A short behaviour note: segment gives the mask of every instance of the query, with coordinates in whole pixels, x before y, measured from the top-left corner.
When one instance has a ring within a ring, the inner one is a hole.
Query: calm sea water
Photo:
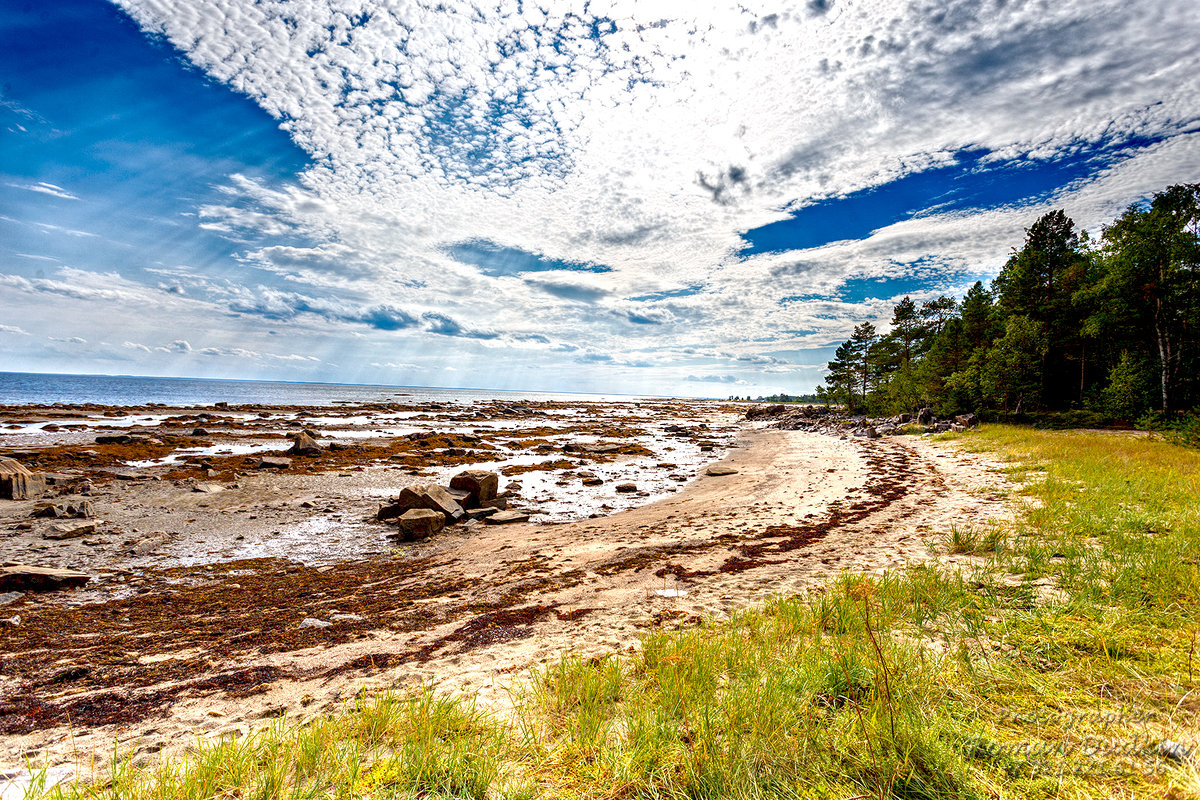
[[[630,400],[628,396],[417,387],[407,387],[203,379],[20,373],[0,372],[0,405],[97,404],[119,406],[136,406],[154,402],[172,405],[210,405],[214,403],[326,406],[343,402],[362,403],[394,401],[408,403],[431,402],[470,402],[488,400],[538,400],[583,401]]]

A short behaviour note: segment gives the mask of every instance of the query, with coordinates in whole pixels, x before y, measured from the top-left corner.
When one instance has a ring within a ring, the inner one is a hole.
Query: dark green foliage
[[[1113,421],[1131,422],[1153,409],[1170,416],[1200,404],[1200,185],[1176,185],[1156,194],[1148,204],[1130,206],[1094,243],[1062,210],[1051,211],[1035,221],[989,288],[978,281],[959,303],[945,296],[919,303],[906,296],[895,305],[890,330],[880,336],[868,322],[858,326],[829,364],[830,374],[817,393],[827,400],[874,413],[894,413],[929,406],[942,415],[969,410],[990,410],[1012,414],[1078,411]]]

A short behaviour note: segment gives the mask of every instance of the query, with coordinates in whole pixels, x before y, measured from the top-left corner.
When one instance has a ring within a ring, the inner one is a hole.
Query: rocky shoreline
[[[772,427],[784,430],[799,430],[843,436],[854,436],[872,439],[888,436],[910,434],[931,434],[963,431],[979,426],[979,418],[973,413],[958,415],[948,419],[939,419],[928,406],[911,414],[905,413],[889,417],[871,417],[850,414],[824,406],[807,405],[797,406],[775,404],[752,407],[745,415],[748,420],[769,420]]]
[[[273,437],[252,409],[244,429],[230,431],[207,410],[206,435],[234,452],[177,453],[191,448],[168,438],[198,420],[142,420],[118,433],[72,432],[80,441],[19,442],[6,450],[45,454],[46,462],[24,456],[35,472],[52,465],[70,480],[48,484],[43,498],[0,502],[0,542],[32,569],[82,571],[89,580],[78,588],[0,593],[0,763],[69,761],[69,751],[154,753],[199,735],[241,735],[266,716],[326,714],[362,689],[429,682],[503,704],[507,676],[568,650],[602,654],[634,646],[646,627],[684,624],[821,582],[845,569],[878,569],[930,557],[924,537],[942,522],[994,513],[976,487],[960,488],[956,464],[922,445],[923,437],[819,436],[742,421],[745,408],[716,404],[663,403],[625,407],[557,407],[487,420],[474,409],[445,409],[380,434],[379,413],[350,408],[338,421],[303,410],[270,410]],[[397,522],[413,511],[443,527],[424,537]],[[349,464],[332,444],[356,440],[373,458]],[[484,520],[510,509],[532,520],[488,525]],[[174,451],[138,439],[96,443],[97,435],[157,438]],[[575,520],[557,523],[551,513],[565,496]],[[132,466],[142,448],[155,448],[154,465]],[[395,453],[426,455],[424,463],[396,463]],[[264,458],[291,458],[289,465],[254,468]],[[238,446],[263,441],[273,449],[238,453]],[[477,453],[469,464],[456,452],[462,442]],[[68,451],[81,457],[67,473]],[[46,538],[59,525],[65,538]]]

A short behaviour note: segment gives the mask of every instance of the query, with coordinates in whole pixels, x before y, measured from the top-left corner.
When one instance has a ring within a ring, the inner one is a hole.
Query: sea
[[[437,402],[470,403],[480,401],[549,401],[582,402],[627,401],[641,399],[625,395],[512,391],[502,390],[237,380],[157,377],[0,372],[0,405],[73,405],[140,406],[155,402],[171,406],[210,406],[216,403],[311,406],[328,406],[384,402],[414,403]]]

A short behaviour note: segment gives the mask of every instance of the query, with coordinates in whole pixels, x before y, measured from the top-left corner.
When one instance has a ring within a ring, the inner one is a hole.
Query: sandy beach
[[[336,709],[360,691],[431,684],[442,690],[477,693],[481,702],[502,710],[528,669],[569,652],[598,656],[636,648],[641,633],[656,626],[688,625],[781,595],[811,591],[840,572],[874,572],[936,557],[932,547],[954,525],[980,525],[1011,513],[993,464],[927,437],[899,436],[874,439],[772,429],[740,419],[741,409],[718,404],[665,403],[658,407],[561,413],[572,422],[552,429],[518,412],[500,427],[495,409],[471,410],[474,442],[453,441],[417,462],[395,444],[406,432],[377,441],[373,459],[344,449],[284,470],[253,470],[239,446],[266,433],[207,420],[234,452],[204,455],[207,467],[155,457],[79,469],[102,524],[85,540],[47,541],[33,501],[0,502],[4,560],[88,569],[96,577],[82,590],[24,595],[0,607],[0,689],[0,764],[54,764],[120,753],[177,752],[200,736],[240,735],[271,717],[303,718]],[[505,478],[523,482],[513,501],[534,511],[531,523],[455,525],[419,543],[395,543],[371,516],[380,501],[410,482],[440,479],[464,465],[504,463],[502,456],[517,463],[566,463]],[[95,448],[93,428],[70,441],[39,448],[50,467],[70,462],[65,454]],[[429,425],[458,430],[467,411],[457,410]],[[176,452],[163,435],[172,422],[157,420],[151,434]],[[580,471],[604,477],[582,494]],[[614,492],[619,481],[635,481],[638,492]],[[485,455],[501,441],[524,446]]]

